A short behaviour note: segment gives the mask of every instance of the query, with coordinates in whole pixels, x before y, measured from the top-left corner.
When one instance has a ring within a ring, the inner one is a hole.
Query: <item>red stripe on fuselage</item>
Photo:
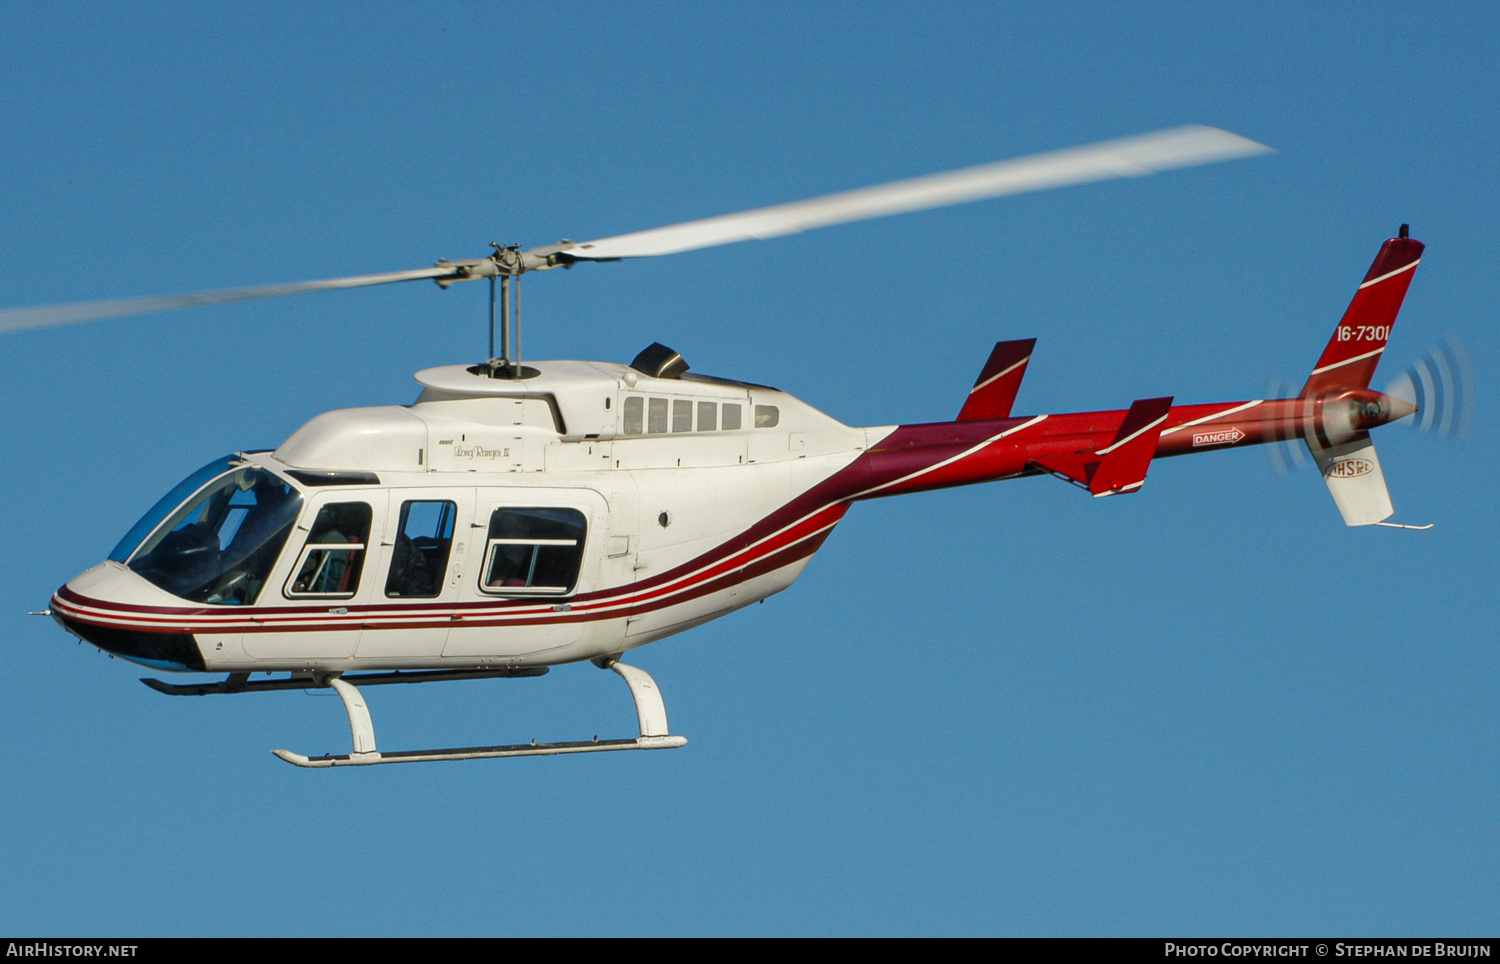
[[[239,609],[148,607],[90,599],[64,586],[53,596],[53,607],[68,617],[92,624],[168,632],[306,632],[348,630],[352,628],[391,629],[449,625],[482,626],[528,625],[610,619],[652,611],[723,589],[797,561],[814,552],[847,510],[846,503],[830,505],[756,540],[752,534],[767,527],[765,520],[746,534],[664,574],[641,582],[538,604],[535,599],[349,607],[348,614],[331,615],[326,607],[274,607]],[[553,611],[552,606],[566,600],[571,611]],[[175,621],[194,618],[192,624]]]
[[[331,614],[328,600],[317,606],[275,606],[242,608],[141,606],[90,599],[64,586],[53,597],[53,607],[67,617],[91,624],[167,632],[302,632],[413,628],[447,625],[480,626],[532,625],[610,619],[648,612],[714,592],[797,561],[816,551],[853,501],[1035,474],[1030,461],[1045,454],[1099,450],[1115,437],[1127,413],[1121,410],[1017,418],[963,421],[899,426],[870,450],[736,536],[674,569],[634,583],[599,589],[563,599],[503,599],[438,603],[395,602],[348,607],[347,614]],[[1252,403],[1236,402],[1172,407],[1155,455],[1161,457],[1232,446],[1194,447],[1193,433],[1232,426],[1247,436],[1237,446],[1300,436],[1309,412],[1306,400],[1286,399]],[[561,601],[571,605],[570,612],[551,609]]]

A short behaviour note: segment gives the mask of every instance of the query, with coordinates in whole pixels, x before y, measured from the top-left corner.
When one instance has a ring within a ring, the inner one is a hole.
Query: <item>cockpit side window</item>
[[[441,594],[453,538],[456,505],[452,501],[434,500],[430,501],[408,501],[403,503],[386,589],[386,596],[406,598],[432,598]]]
[[[489,529],[486,560],[481,576],[480,590],[491,594],[512,595],[540,594],[565,595],[575,588],[585,546],[586,520],[582,512],[569,508],[499,508],[493,513]]]
[[[320,509],[285,591],[288,597],[350,598],[357,592],[366,550],[372,515],[371,505],[363,502],[327,504]]]

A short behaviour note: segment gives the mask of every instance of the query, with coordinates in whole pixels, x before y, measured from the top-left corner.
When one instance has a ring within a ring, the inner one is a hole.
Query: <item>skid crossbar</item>
[[[539,756],[641,749],[664,749],[681,747],[687,743],[687,738],[669,734],[664,704],[654,680],[644,670],[610,659],[599,664],[621,676],[629,685],[637,711],[640,734],[638,738],[554,743],[543,743],[405,751],[383,753],[377,750],[372,719],[362,695],[346,678],[329,677],[325,682],[341,696],[350,724],[353,751],[347,755],[312,757],[282,749],[271,751],[281,759],[301,767],[318,768],[412,762],[427,762],[525,756]]]

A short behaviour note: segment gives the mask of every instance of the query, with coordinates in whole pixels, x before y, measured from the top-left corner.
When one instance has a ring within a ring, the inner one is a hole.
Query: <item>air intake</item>
[[[632,362],[630,367],[652,377],[667,379],[680,379],[689,369],[689,365],[680,354],[670,348],[654,341],[650,346],[640,352]]]

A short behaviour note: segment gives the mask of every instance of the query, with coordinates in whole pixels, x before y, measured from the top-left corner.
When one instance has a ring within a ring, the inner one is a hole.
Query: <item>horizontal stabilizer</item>
[[[996,344],[958,416],[958,421],[1004,418],[1009,417],[1036,340],[1036,338],[1001,342]]]
[[[1113,443],[1096,453],[1104,457],[1089,483],[1090,492],[1097,497],[1136,491],[1143,485],[1151,461],[1155,455],[1161,431],[1173,401],[1172,397],[1139,400],[1133,403]]]
[[[1363,526],[1379,523],[1392,515],[1394,511],[1373,442],[1367,433],[1361,431],[1353,441],[1323,449],[1309,442],[1309,449],[1347,526]]]
[[[1032,460],[1043,469],[1086,488],[1096,497],[1134,492],[1143,485],[1151,461],[1155,455],[1162,428],[1172,404],[1172,397],[1137,400],[1132,404],[1112,442],[1099,450],[1036,457]]]

